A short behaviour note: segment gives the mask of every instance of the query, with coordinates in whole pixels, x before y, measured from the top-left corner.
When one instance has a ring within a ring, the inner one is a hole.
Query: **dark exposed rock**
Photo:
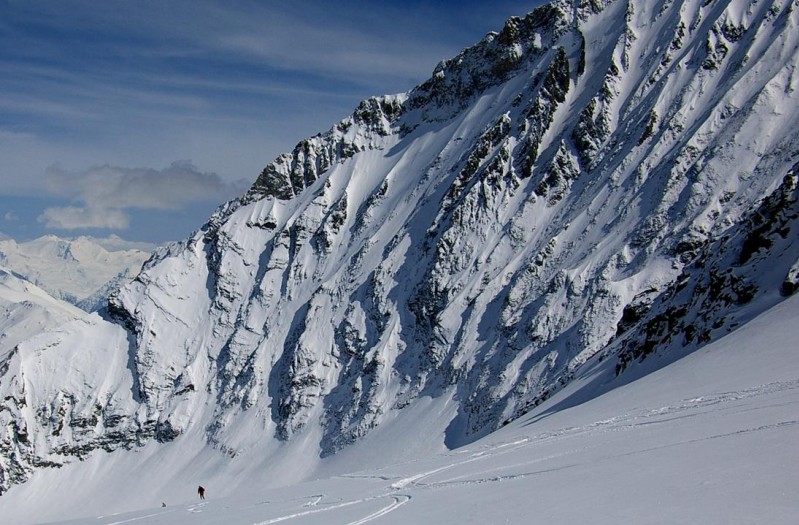
[[[791,259],[776,261],[768,256],[767,248],[791,246],[790,231],[799,226],[799,188],[797,184],[799,164],[784,177],[781,186],[763,200],[758,208],[754,210],[726,235],[712,243],[705,245],[694,261],[664,292],[648,310],[644,320],[635,319],[641,328],[622,337],[616,373],[621,373],[635,360],[641,361],[654,352],[667,349],[669,345],[694,346],[708,343],[718,337],[724,327],[730,329],[735,312],[769,290],[761,290],[755,282],[766,267],[776,264],[784,266],[788,274],[793,270]],[[780,290],[785,295],[785,282]]]
[[[538,156],[542,138],[551,125],[558,105],[565,101],[565,97],[569,87],[570,78],[569,63],[565,48],[559,46],[548,68],[537,97],[527,112],[525,122],[525,127],[528,132],[524,140],[521,164],[521,177],[525,178],[530,176]]]

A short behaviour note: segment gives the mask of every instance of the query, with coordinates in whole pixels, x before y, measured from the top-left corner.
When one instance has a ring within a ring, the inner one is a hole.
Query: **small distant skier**
[[[200,486],[199,486],[197,491],[200,499],[203,500],[205,500],[205,491],[204,487]]]

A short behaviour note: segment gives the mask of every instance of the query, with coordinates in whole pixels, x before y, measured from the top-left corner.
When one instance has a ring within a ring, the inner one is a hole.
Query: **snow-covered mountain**
[[[265,488],[262,473],[242,485],[237,469],[226,469],[227,477],[214,476],[216,466],[204,464],[193,473],[206,489],[206,502],[196,498],[197,483],[177,483],[169,475],[175,464],[154,463],[147,450],[123,452],[112,458],[94,458],[41,474],[29,483],[10,491],[9,497],[34,497],[49,483],[48,506],[58,510],[47,515],[60,521],[64,515],[78,514],[85,517],[61,525],[245,525],[279,523],[302,524],[391,524],[530,523],[615,525],[619,523],[725,525],[731,523],[795,524],[799,505],[791,488],[799,485],[799,472],[795,467],[795,447],[799,434],[796,406],[799,402],[799,356],[794,347],[799,334],[799,297],[795,296],[775,307],[733,333],[676,362],[641,378],[611,391],[603,390],[615,375],[610,362],[594,363],[582,369],[581,376],[534,410],[492,434],[463,448],[372,466],[362,460],[370,454],[413,445],[422,439],[429,427],[417,424],[413,433],[382,427],[339,455],[335,471],[322,471],[310,481],[285,487]],[[164,474],[177,489],[171,493],[146,489],[140,479],[154,480]],[[76,513],[73,487],[89,487],[91,503]],[[118,515],[124,499],[136,499],[141,510]],[[663,365],[666,356],[646,361],[650,370]],[[17,523],[18,512],[12,508],[7,521]],[[299,466],[314,458],[296,457]],[[239,484],[239,490],[226,491],[229,484]],[[575,407],[574,397],[588,400]]]
[[[408,93],[369,99],[327,132],[307,139],[266,167],[246,195],[223,206],[190,240],[158,251],[134,281],[111,297],[107,320],[95,315],[23,342],[0,363],[0,491],[26,479],[39,467],[57,466],[104,451],[145,447],[149,459],[174,450],[176,477],[186,481],[197,468],[192,459],[248,473],[240,478],[279,485],[303,479],[385,426],[409,433],[423,419],[425,438],[387,443],[385,457],[468,444],[529,412],[594,365],[608,366],[620,385],[658,354],[680,356],[718,339],[795,293],[798,272],[797,203],[799,97],[795,72],[799,58],[799,13],[793,0],[559,1],[507,22],[505,27],[437,67],[430,79]]]
[[[16,345],[35,334],[54,328],[66,322],[81,318],[87,313],[68,303],[55,299],[36,286],[0,267],[0,361],[3,361]]]
[[[10,238],[0,238],[0,264],[45,290],[51,295],[69,302],[89,311],[105,306],[104,301],[112,289],[130,281],[138,272],[155,247],[145,243],[131,243],[114,236],[103,239],[82,236],[74,239],[63,239],[50,234],[33,240],[19,243]]]

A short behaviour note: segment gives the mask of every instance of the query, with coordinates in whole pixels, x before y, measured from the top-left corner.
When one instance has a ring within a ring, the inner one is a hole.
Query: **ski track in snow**
[[[268,525],[272,524],[304,517],[309,515],[332,511],[385,498],[391,498],[391,503],[381,509],[358,520],[349,523],[346,525],[361,525],[391,512],[411,499],[410,495],[396,495],[382,494],[377,496],[327,505],[323,507],[316,507],[311,510],[304,511],[273,518],[263,521],[254,523],[253,525]],[[313,503],[314,507],[325,495],[315,496],[319,498]],[[304,507],[310,507],[307,503]]]
[[[389,498],[389,503],[378,510],[346,524],[361,525],[373,521],[394,511],[412,500],[412,491],[439,490],[463,486],[516,481],[582,466],[586,463],[580,459],[546,467],[547,462],[560,458],[568,458],[601,446],[602,442],[565,448],[554,454],[538,455],[532,452],[530,461],[517,461],[507,464],[496,463],[500,457],[517,453],[521,449],[529,449],[556,442],[605,433],[630,432],[654,425],[673,424],[685,419],[717,414],[761,409],[784,404],[779,402],[751,407],[746,401],[763,396],[789,393],[799,391],[799,379],[789,381],[775,382],[739,390],[692,397],[656,408],[640,408],[584,425],[564,428],[492,444],[482,449],[468,449],[454,451],[447,456],[454,460],[441,466],[402,476],[355,474],[338,477],[342,479],[370,479],[386,483],[385,492],[369,497],[329,504],[322,503],[328,494],[318,494],[305,497],[304,510],[254,523],[253,525],[266,525],[300,519],[312,515],[334,511]],[[615,453],[601,454],[590,461],[597,463],[612,461],[618,457],[631,456],[718,439],[729,438],[791,426],[799,425],[799,420],[792,419],[668,442],[619,454]],[[429,478],[466,465],[486,463],[484,468],[470,469],[465,473],[448,478],[426,482]],[[529,467],[521,472],[506,472],[521,467]],[[402,468],[401,464],[386,468]],[[538,463],[542,468],[530,468]]]
[[[799,379],[775,382],[738,390],[691,397],[670,404],[653,408],[642,407],[580,426],[566,427],[533,435],[521,436],[476,448],[466,448],[446,454],[447,462],[434,468],[420,469],[411,474],[391,475],[384,470],[409,468],[416,461],[385,467],[374,474],[356,473],[336,477],[340,479],[376,481],[375,494],[360,498],[323,503],[335,494],[318,493],[298,498],[295,511],[253,523],[253,525],[267,525],[296,520],[349,508],[346,525],[363,525],[385,516],[412,501],[414,492],[430,491],[514,481],[585,466],[586,460],[577,455],[604,446],[603,441],[589,439],[594,435],[641,430],[654,425],[672,425],[691,418],[762,410],[794,403],[778,397],[788,394],[796,396],[799,389]],[[776,421],[676,439],[620,453],[612,451],[594,456],[587,461],[598,464],[632,456],[719,439],[725,439],[799,425],[799,419],[784,419]],[[172,508],[142,516],[110,522],[106,525],[120,525],[160,518],[179,509]],[[557,453],[543,454],[534,450],[538,447],[581,437],[580,443],[570,447],[558,447]],[[358,518],[358,505],[373,504],[381,500],[388,501],[377,510],[363,508],[365,516]],[[476,465],[452,476],[435,479],[430,478],[467,465]],[[188,513],[201,513],[207,501],[182,507]],[[752,405],[751,401],[762,396],[774,396],[774,401]],[[521,449],[531,450],[526,461],[516,460]],[[515,460],[504,464],[499,459],[508,455]],[[528,425],[540,420],[540,416],[523,424]],[[561,463],[550,465],[546,462],[561,459]]]
[[[717,393],[687,398],[676,403],[655,408],[642,408],[580,426],[569,427],[492,444],[482,449],[468,449],[454,451],[448,455],[451,459],[462,458],[438,467],[403,476],[356,474],[339,476],[340,479],[370,479],[387,483],[386,492],[370,497],[331,504],[320,504],[327,494],[307,496],[304,510],[258,522],[252,525],[268,525],[333,511],[388,498],[391,502],[380,509],[346,525],[362,525],[386,515],[411,501],[412,496],[406,492],[448,489],[456,487],[521,480],[581,466],[586,462],[578,460],[552,466],[511,473],[506,471],[543,463],[560,458],[568,458],[602,445],[600,440],[594,445],[581,445],[564,449],[554,454],[540,455],[532,454],[530,461],[496,464],[497,459],[525,448],[531,449],[545,444],[603,433],[635,431],[653,425],[673,424],[681,420],[716,413],[767,408],[781,403],[752,407],[742,402],[761,396],[782,394],[799,390],[799,379],[789,381],[775,382],[735,391]],[[678,440],[620,454],[616,453],[601,454],[591,461],[598,463],[611,461],[619,457],[630,456],[717,439],[728,438],[790,426],[799,425],[799,420],[785,420],[767,424],[737,429],[730,431]],[[468,464],[488,463],[485,468],[471,469],[466,473],[449,478],[424,482],[429,478]],[[401,464],[386,468],[402,468]]]
[[[565,428],[489,446],[484,450],[468,450],[454,451],[451,456],[470,454],[468,458],[433,469],[402,477],[353,475],[346,478],[368,478],[393,482],[389,486],[389,490],[414,489],[437,489],[455,486],[517,480],[576,467],[583,463],[577,462],[556,467],[506,475],[485,476],[474,479],[475,471],[448,479],[424,484],[424,479],[454,468],[485,460],[495,460],[500,456],[515,452],[520,449],[592,434],[615,432],[628,432],[652,425],[666,424],[688,418],[700,417],[708,413],[739,409],[752,410],[782,405],[782,403],[766,405],[754,408],[739,405],[735,402],[762,396],[799,390],[799,379],[788,381],[769,383],[741,390],[705,395],[686,399],[674,404],[652,409],[641,409],[581,426]],[[780,422],[684,440],[632,451],[621,456],[628,456],[697,443],[710,440],[733,437],[795,425],[799,425],[799,420],[786,420]],[[556,454],[535,457],[529,461],[487,468],[481,472],[486,474],[494,470],[503,470],[536,464],[586,451],[602,445],[598,444],[563,450]],[[594,461],[602,462],[620,455],[601,455]]]
[[[107,525],[120,525],[148,519],[149,518],[159,517],[176,512],[181,509],[171,508],[171,509],[146,515],[108,523]],[[200,513],[203,511],[202,507],[206,506],[208,502],[200,502],[202,503],[192,505],[185,507],[185,510],[190,513]],[[98,517],[98,519],[102,519],[102,517]]]
[[[138,516],[133,518],[108,523],[107,525],[119,525],[133,522],[143,520],[154,517],[162,516],[166,514],[175,512],[175,509],[171,509],[169,510],[155,513],[142,516]]]
[[[668,403],[646,402],[617,412],[613,415],[596,417],[585,424],[532,431],[549,417],[546,412],[519,419],[519,434],[496,438],[493,442],[450,451],[429,462],[414,460],[367,471],[338,476],[330,480],[372,481],[371,488],[348,497],[327,490],[308,492],[301,497],[279,500],[290,508],[272,509],[272,516],[262,505],[276,502],[272,498],[247,507],[251,509],[261,508],[246,521],[254,525],[267,525],[286,522],[302,523],[306,520],[321,520],[349,525],[362,525],[375,522],[401,508],[409,517],[414,515],[414,498],[439,491],[515,482],[593,465],[598,469],[622,458],[646,457],[653,452],[690,446],[722,439],[730,439],[799,426],[799,419],[782,410],[782,417],[749,419],[739,417],[743,413],[753,413],[794,405],[799,395],[799,378],[728,391],[719,390],[700,395],[691,395]],[[196,502],[183,506],[164,509],[133,517],[110,516],[96,518],[107,525],[128,525],[170,522],[182,514],[193,521],[210,512],[209,502]],[[625,439],[638,445],[625,449],[606,448],[609,440],[594,437],[649,431],[660,426],[671,429],[656,435],[669,436],[666,440]],[[720,426],[710,423],[717,419],[731,423]],[[708,425],[696,426],[696,420],[706,420]],[[702,429],[683,434],[680,429]]]
[[[788,426],[799,425],[799,420],[789,420],[777,423],[755,427],[694,439],[685,440],[658,446],[641,449],[624,454],[611,454],[599,457],[593,461],[597,463],[622,457],[646,454],[655,451],[718,439],[777,429]],[[476,478],[465,480],[460,480],[456,478],[439,482],[417,485],[418,488],[431,489],[436,489],[518,480],[582,466],[586,463],[576,462],[558,467],[537,470],[515,474]],[[503,469],[530,464],[569,455],[565,453],[541,458],[534,461],[499,467]],[[586,450],[591,447],[586,447],[579,450]]]
[[[361,525],[368,522],[385,515],[395,510],[400,506],[410,501],[411,497],[407,495],[401,495],[399,496],[394,496],[392,503],[380,510],[359,520],[348,523],[347,525]]]
[[[468,461],[457,463],[455,463],[442,467],[401,479],[390,485],[391,490],[399,490],[411,484],[418,485],[420,480],[456,466],[467,463]]]
[[[202,512],[202,507],[204,507],[207,503],[208,502],[204,502],[197,504],[187,507],[187,511],[190,512],[194,513],[198,513]]]
[[[313,500],[308,502],[303,505],[305,507],[313,507],[317,506],[324,497],[324,495],[314,495],[316,496],[311,496],[309,497],[314,499]]]

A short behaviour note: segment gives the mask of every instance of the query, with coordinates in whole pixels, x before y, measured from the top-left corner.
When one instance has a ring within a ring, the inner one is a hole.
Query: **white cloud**
[[[102,228],[107,229],[127,229],[130,223],[127,211],[131,209],[179,210],[194,202],[214,202],[221,203],[244,192],[247,186],[244,182],[226,183],[217,174],[201,172],[189,162],[176,162],[162,170],[143,168],[126,168],[104,165],[81,172],[70,172],[57,167],[47,169],[46,180],[48,190],[59,197],[71,199],[81,206],[49,207],[37,218],[49,228],[70,229]]]
[[[72,229],[100,228],[109,229],[127,229],[129,225],[129,218],[124,212],[118,209],[91,207],[81,207],[68,206],[46,208],[38,218],[39,222],[45,223],[47,228]]]

